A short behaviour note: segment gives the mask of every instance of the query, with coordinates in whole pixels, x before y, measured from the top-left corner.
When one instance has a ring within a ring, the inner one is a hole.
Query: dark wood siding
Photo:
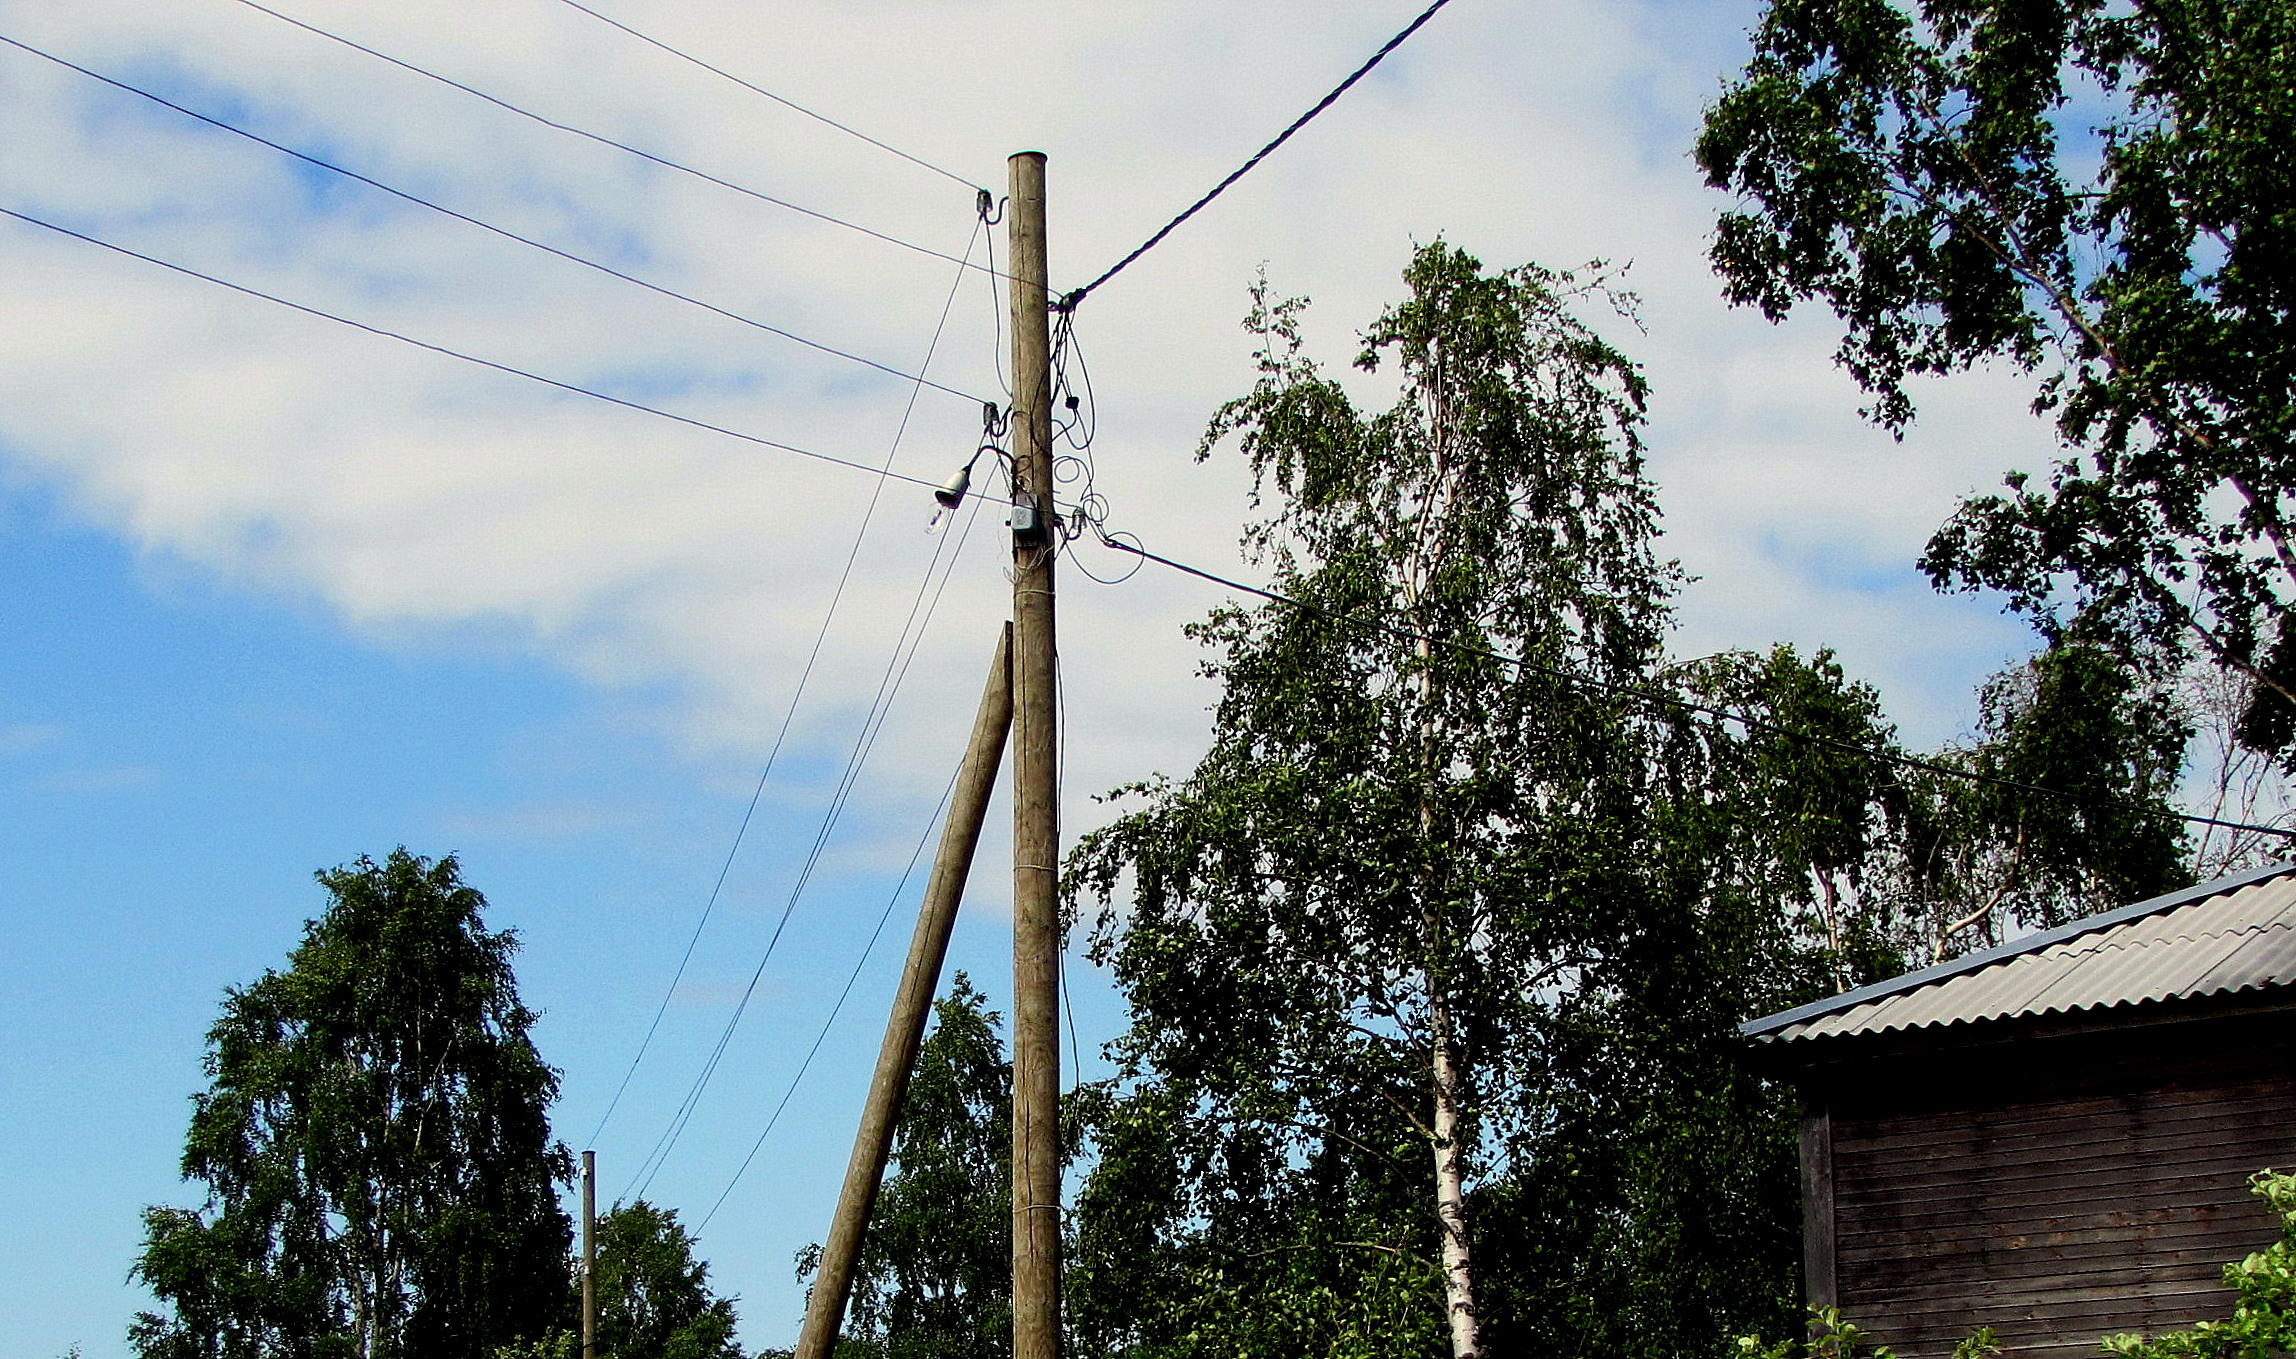
[[[2093,1356],[2102,1335],[2183,1327],[2230,1310],[2221,1267],[2276,1240],[2275,1224],[2246,1182],[2262,1166],[2296,1167],[2296,1048],[2284,1017],[2268,1021],[2171,1026],[1925,1054],[1838,1084],[1831,1101],[1835,1282],[1842,1312],[1906,1359],[1937,1359],[1977,1327],[1990,1325],[2013,1356]]]

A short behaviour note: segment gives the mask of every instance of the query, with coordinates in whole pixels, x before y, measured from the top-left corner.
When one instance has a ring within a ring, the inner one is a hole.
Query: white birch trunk
[[[1459,1096],[1464,1072],[1452,1030],[1449,998],[1431,960],[1427,981],[1435,1184],[1447,1318],[1453,1359],[1476,1359],[1480,1352],[1464,1190],[1465,1152]],[[1405,575],[1408,601],[1415,615],[1445,551],[1448,523],[1458,493],[1448,452],[1453,428],[1443,380],[1447,365],[1438,352],[1432,379],[1423,390],[1434,447],[1429,492]],[[1426,870],[1435,832],[1434,797],[1441,759],[1434,739],[1438,690],[1434,676],[1432,641],[1422,614],[1415,648],[1421,665],[1422,736],[1428,760],[1420,812],[1422,904],[1430,949],[1439,948],[1444,934],[1435,885]]]
[[[1438,1215],[1442,1231],[1441,1259],[1453,1359],[1475,1359],[1480,1353],[1464,1189],[1464,1152],[1458,1096],[1460,1076],[1446,1000],[1439,986],[1431,982],[1429,987],[1433,1058],[1433,1098],[1432,1123]]]

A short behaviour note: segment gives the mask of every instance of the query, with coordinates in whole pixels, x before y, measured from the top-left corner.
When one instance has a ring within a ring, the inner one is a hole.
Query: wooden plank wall
[[[2276,1226],[2246,1182],[2262,1166],[2296,1167],[2296,1081],[2283,1035],[2148,1033],[2113,1047],[2042,1042],[1980,1063],[1931,1062],[1893,1093],[1835,1099],[1830,1122],[1835,1286],[1843,1313],[1906,1359],[1942,1357],[1978,1326],[1992,1326],[2012,1356],[2093,1356],[2104,1334],[2169,1329],[2228,1314],[2232,1296],[2222,1283],[2222,1266],[2277,1239]]]

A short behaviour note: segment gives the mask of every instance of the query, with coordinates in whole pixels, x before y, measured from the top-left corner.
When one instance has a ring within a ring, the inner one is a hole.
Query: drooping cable
[[[930,162],[793,101],[777,93],[574,0],[561,0],[568,6],[635,39],[805,116],[977,192],[985,192],[984,187],[957,173]]]
[[[190,108],[151,91],[98,72],[0,33],[0,43],[173,111],[185,117],[278,152],[306,164],[365,185],[396,198],[602,274],[832,356],[975,403],[982,398],[748,316],[478,218],[328,160],[272,140],[240,126]]]
[[[1005,370],[1005,346],[1004,327],[1006,304],[1000,293],[999,283],[1010,277],[995,269],[995,234],[993,230],[989,235],[986,252],[990,267],[986,283],[991,304],[992,328],[992,359],[1000,390],[1009,406],[1014,390]],[[1008,204],[1000,200],[995,218],[991,219],[992,225],[1001,218]]]
[[[1341,83],[1231,173],[1136,248],[1089,283],[1063,296],[1056,305],[1062,311],[1072,311],[1084,298],[1162,242],[1170,234],[1224,192],[1329,107],[1431,19],[1449,0],[1434,0],[1422,13],[1381,47]]]
[[[793,724],[794,719],[850,581],[884,484],[880,479],[862,512],[852,543],[762,769],[696,925],[647,1030],[589,1142],[596,1145],[648,1051],[718,901]],[[965,276],[961,269],[949,292],[923,356],[920,372],[929,370]],[[889,445],[884,465],[889,468],[899,449],[914,412],[918,391],[913,388]],[[967,259],[985,231],[978,223],[966,250]]]
[[[889,895],[861,952],[806,1053],[764,1125],[726,1185],[696,1224],[696,1232],[706,1227],[733,1192],[778,1123],[834,1025],[884,931],[945,811],[961,770],[953,772],[934,814],[929,818],[897,884]]]
[[[962,765],[951,773],[935,812],[928,820],[899,881],[890,894],[861,953],[805,1055],[763,1127],[724,1188],[698,1223],[696,1230],[707,1225],[741,1181],[789,1105],[848,1000],[889,921],[946,810],[962,770]],[[963,537],[969,537],[973,519],[978,517],[980,502],[975,501],[961,536],[957,555],[961,556]],[[952,560],[951,573],[944,573],[940,587],[944,590],[955,565]],[[916,655],[912,647],[910,661]]]
[[[928,627],[963,546],[964,535],[959,535],[955,552],[948,552],[948,568],[940,572],[940,589],[933,589],[934,574],[950,541],[945,534],[938,539],[930,561],[835,790],[762,955],[703,1066],[660,1137],[641,1165],[624,1197],[642,1196],[681,1138],[732,1041],[771,960],[839,822]],[[976,500],[972,517],[977,518],[980,504]]]
[[[934,482],[756,435],[617,396],[360,321],[244,285],[111,242],[16,209],[0,206],[0,215],[8,218],[194,279],[372,335],[563,391],[715,434],[874,476],[880,479],[936,489]]]
[[[1082,1088],[1081,1045],[1076,1022],[1067,966],[1067,941],[1064,929],[1057,955],[1057,984],[1069,1031],[1069,1049],[1072,1072],[1071,1094]],[[1066,776],[1066,756],[1068,752],[1068,731],[1064,671],[1056,649],[1053,661],[1053,675],[1056,704],[1056,770],[1054,787],[1057,792],[1068,787]]]
[[[537,124],[617,150],[657,166],[881,242],[950,263],[961,263],[955,256],[765,192],[624,141],[548,117],[473,86],[268,7],[255,0],[235,0],[239,4],[316,36],[452,89]],[[984,266],[966,265],[978,271]]]
[[[2080,800],[2079,793],[1955,767],[1919,757],[1792,728],[1754,716],[1694,700],[1679,693],[1606,680],[1585,673],[1540,665],[1525,658],[1462,642],[1443,640],[1437,644],[1458,652],[1500,662],[1518,670],[1615,695],[1639,703],[1734,722],[1751,731],[1965,781],[2070,800]],[[1411,630],[1370,617],[1329,608],[1249,584],[1149,551],[1136,543],[1101,534],[1102,545],[1191,576],[1291,608],[1414,641],[1423,640]],[[2211,826],[2296,839],[2296,830],[2218,819],[2169,809],[2166,815],[2187,824]],[[2157,809],[2135,806],[2149,816]]]

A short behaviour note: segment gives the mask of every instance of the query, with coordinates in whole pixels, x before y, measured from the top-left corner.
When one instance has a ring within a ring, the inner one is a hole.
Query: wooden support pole
[[[1802,1093],[1799,1153],[1803,1207],[1804,1302],[1811,1308],[1838,1306],[1836,1282],[1836,1231],[1831,1114],[1825,1093],[1807,1090]]]
[[[594,1151],[586,1150],[582,1154],[582,1260],[581,1283],[581,1342],[583,1359],[596,1359],[595,1210],[596,1165]]]
[[[796,1359],[828,1359],[836,1347],[862,1241],[882,1179],[959,907],[1011,727],[1013,700],[1011,672],[1012,625],[1003,630],[952,796],[940,843],[885,1034],[828,1239],[824,1246],[795,1353]]]
[[[1013,1359],[1058,1359],[1060,1348],[1060,1165],[1058,1123],[1058,998],[1061,937],[1057,892],[1059,858],[1053,564],[1059,539],[1052,498],[1052,391],[1046,249],[1045,156],[1025,151],[1010,158],[1009,253],[1013,369],[1014,551],[1014,794],[1013,1245]]]

